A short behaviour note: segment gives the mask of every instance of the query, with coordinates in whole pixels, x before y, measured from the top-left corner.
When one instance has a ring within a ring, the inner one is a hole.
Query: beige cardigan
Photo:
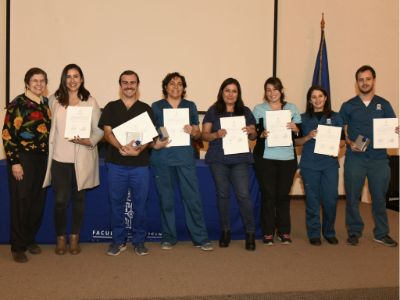
[[[92,147],[76,144],[74,144],[75,154],[75,163],[74,161],[77,184],[78,191],[84,189],[92,188],[100,184],[99,175],[99,161],[97,143],[103,138],[103,131],[98,126],[98,124],[101,113],[100,109],[96,101],[92,96],[86,101],[80,101],[78,105],[81,106],[93,106],[91,125],[91,132],[90,139]],[[56,130],[55,129],[57,111],[61,106],[57,100],[56,100],[54,95],[49,97],[49,105],[52,115],[52,122],[49,139],[49,153],[45,178],[43,185],[44,188],[51,184],[51,168],[54,150],[54,146]]]

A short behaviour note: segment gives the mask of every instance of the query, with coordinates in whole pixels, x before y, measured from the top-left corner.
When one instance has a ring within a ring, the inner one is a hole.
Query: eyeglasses
[[[46,80],[42,79],[44,80],[41,80],[33,79],[29,81],[30,83],[37,84],[46,84]]]

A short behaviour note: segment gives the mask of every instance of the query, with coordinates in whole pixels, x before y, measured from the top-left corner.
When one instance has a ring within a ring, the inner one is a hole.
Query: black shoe
[[[272,235],[264,235],[262,239],[262,242],[267,245],[270,246],[272,246],[274,242],[274,236]]]
[[[12,251],[12,256],[14,261],[20,263],[24,263],[28,261],[27,257],[24,251]]]
[[[246,233],[246,237],[245,246],[246,250],[253,251],[256,249],[255,240],[255,234],[253,233]]]
[[[281,244],[285,244],[285,245],[293,243],[292,242],[290,235],[291,234],[285,233],[278,233],[277,235],[279,240],[281,241]]]
[[[28,245],[27,248],[29,252],[29,253],[34,254],[40,254],[42,252],[40,247],[36,244],[30,244],[32,245]]]
[[[347,244],[349,245],[356,246],[359,242],[359,237],[355,235],[350,235],[347,240]]]
[[[379,239],[375,238],[374,239],[375,242],[380,243],[386,246],[392,247],[396,247],[397,246],[397,242],[394,240],[388,235],[384,236],[384,237]]]
[[[338,239],[335,237],[325,237],[324,235],[324,239],[330,244],[335,245],[339,243]]]
[[[314,246],[321,246],[321,239],[319,238],[312,238],[310,239],[309,240],[310,244]]]
[[[219,247],[224,247],[222,248],[228,247],[231,241],[231,231],[229,230],[225,230],[221,232],[221,235],[219,241]]]

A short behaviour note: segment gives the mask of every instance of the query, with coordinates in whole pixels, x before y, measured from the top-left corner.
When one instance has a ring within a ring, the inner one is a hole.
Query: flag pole
[[[322,50],[323,52],[323,46],[325,41],[324,30],[325,26],[324,13],[322,13],[322,18],[320,23],[321,31],[321,35],[319,53],[319,63],[321,67],[323,64],[323,55]],[[318,82],[321,83],[322,81],[322,71],[323,73],[322,67],[319,68],[318,77]]]
[[[320,25],[321,25],[321,30],[324,30],[325,26],[324,15],[324,13],[322,13],[322,17]]]
[[[330,97],[329,71],[328,64],[327,51],[326,47],[325,32],[324,30],[326,25],[324,16],[323,12],[320,24],[321,32],[321,37],[319,45],[319,49],[317,53],[316,61],[312,81],[312,85],[318,85],[323,87],[326,91]]]

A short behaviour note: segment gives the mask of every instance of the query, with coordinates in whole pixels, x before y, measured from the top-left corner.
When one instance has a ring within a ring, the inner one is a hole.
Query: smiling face
[[[83,82],[83,79],[77,69],[69,69],[66,76],[66,85],[69,93],[71,93],[78,92],[80,87]]]
[[[137,90],[139,85],[137,77],[133,74],[129,75],[123,75],[120,80],[121,92],[123,97],[131,99],[132,98],[137,98]]]
[[[182,79],[179,77],[175,77],[171,79],[166,86],[167,97],[169,98],[176,99],[182,99],[184,90],[183,83]]]
[[[234,84],[228,84],[223,90],[223,99],[226,105],[227,106],[231,106],[235,104],[237,100],[238,96],[238,87]]]
[[[275,86],[271,84],[267,84],[266,86],[265,93],[265,99],[269,102],[275,104],[275,103],[279,103],[281,99],[281,91],[275,88]]]
[[[312,105],[315,113],[316,112],[321,112],[325,109],[324,108],[327,98],[323,93],[322,91],[318,90],[313,90],[311,94],[310,104],[311,103]]]
[[[29,82],[26,86],[26,88],[32,92],[35,95],[39,97],[42,96],[47,86],[46,79],[43,74],[35,74],[30,78]]]

